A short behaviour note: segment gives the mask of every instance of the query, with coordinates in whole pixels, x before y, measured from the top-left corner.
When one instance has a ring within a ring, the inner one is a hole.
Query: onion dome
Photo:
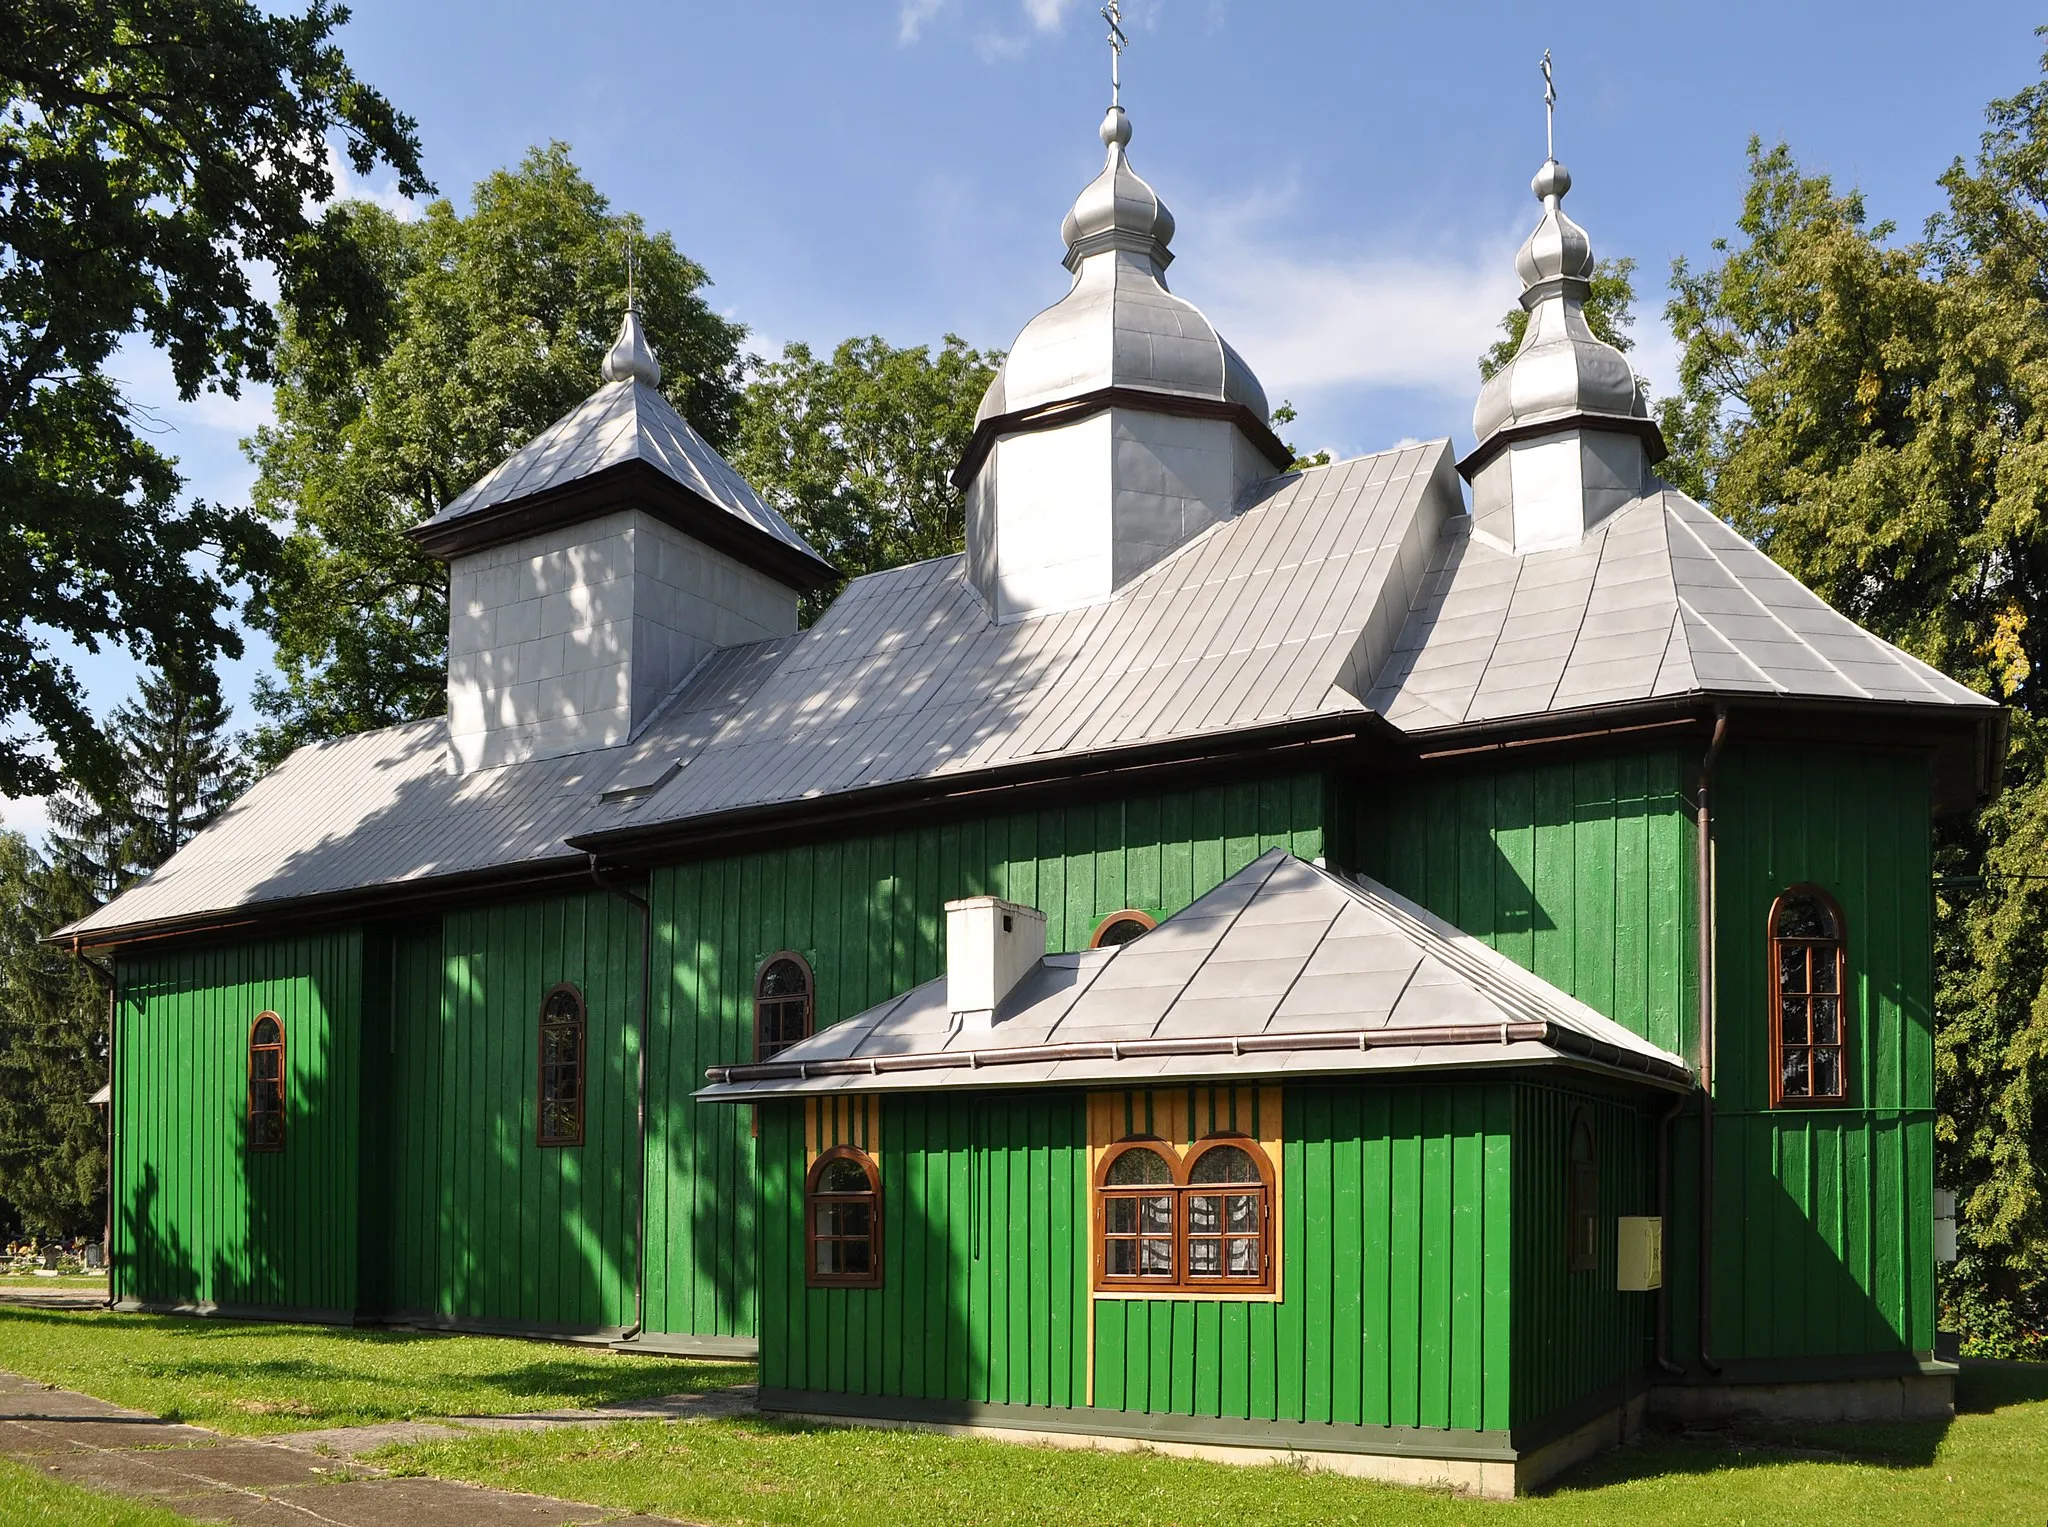
[[[1512,360],[1484,384],[1472,419],[1481,450],[1499,433],[1579,416],[1648,422],[1648,407],[1625,355],[1593,334],[1583,312],[1595,263],[1588,233],[1563,212],[1561,202],[1573,183],[1564,165],[1548,158],[1532,182],[1532,190],[1544,206],[1542,217],[1517,254],[1516,267],[1525,288],[1520,301],[1529,314],[1527,330]],[[1654,448],[1654,458],[1663,455],[1661,438]]]
[[[646,337],[636,305],[629,305],[624,315],[618,337],[602,363],[601,374],[605,382],[640,381],[651,387],[658,387],[662,376],[660,365]]]
[[[1118,387],[1243,405],[1263,426],[1270,413],[1257,377],[1196,307],[1169,292],[1164,281],[1176,221],[1155,190],[1131,168],[1125,151],[1132,135],[1130,120],[1120,106],[1110,107],[1098,131],[1107,153],[1102,171],[1081,193],[1063,221],[1064,263],[1075,277],[1068,296],[1033,319],[1020,334],[980,407],[977,423],[1023,413]]]

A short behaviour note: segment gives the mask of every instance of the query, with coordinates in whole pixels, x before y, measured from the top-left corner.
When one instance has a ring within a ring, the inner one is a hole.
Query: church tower
[[[1120,105],[1112,105],[1100,126],[1106,165],[1068,212],[1062,229],[1071,290],[1024,327],[982,403],[975,433],[954,480],[965,489],[969,575],[997,620],[1019,618],[1100,602],[1234,509],[1247,487],[1289,467],[1292,456],[1270,430],[1266,395],[1248,366],[1199,311],[1165,286],[1175,219],[1127,160],[1132,125]]]

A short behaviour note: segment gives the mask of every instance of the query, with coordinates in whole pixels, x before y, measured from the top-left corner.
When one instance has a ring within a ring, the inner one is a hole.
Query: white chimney
[[[987,1032],[993,1025],[995,1009],[1046,953],[1046,913],[988,895],[947,902],[947,1004],[963,1030]]]

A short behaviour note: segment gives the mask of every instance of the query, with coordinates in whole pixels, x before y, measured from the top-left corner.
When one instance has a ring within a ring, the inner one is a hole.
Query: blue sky
[[[1558,152],[1576,179],[1569,205],[1602,254],[1636,257],[1643,303],[1636,364],[1662,390],[1673,359],[1657,313],[1672,258],[1705,259],[1739,212],[1747,139],[1788,140],[1804,164],[1864,190],[1873,214],[1913,231],[1938,204],[1937,175],[1978,141],[1984,104],[2036,77],[2040,12],[1994,0],[1942,5],[1800,3],[1371,6],[1314,0],[1126,0],[1125,103],[1136,127],[1131,159],[1177,214],[1173,287],[1203,307],[1260,375],[1270,396],[1301,409],[1290,439],[1352,455],[1406,438],[1468,437],[1476,358],[1516,291],[1510,256],[1535,216],[1526,184],[1543,155],[1540,54],[1552,49],[1558,81]],[[443,195],[465,203],[472,183],[537,143],[560,138],[616,208],[636,210],[709,268],[715,305],[750,326],[757,350],[877,331],[899,345],[955,334],[998,347],[1064,289],[1058,221],[1101,160],[1094,129],[1107,98],[1107,54],[1093,0],[771,0],[559,4],[356,0],[342,42],[354,68],[419,119],[428,169]],[[122,377],[158,414],[197,496],[242,498],[251,475],[237,442],[269,414],[265,395],[177,404],[156,356],[125,354]],[[133,690],[130,665],[105,653],[76,660],[92,702],[109,707]],[[227,680],[239,710],[268,655],[255,643]],[[35,830],[39,804],[0,802],[0,821]],[[375,176],[358,193],[389,197]]]

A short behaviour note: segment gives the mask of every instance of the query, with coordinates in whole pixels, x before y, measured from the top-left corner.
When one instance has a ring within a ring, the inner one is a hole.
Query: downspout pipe
[[[1710,1375],[1719,1376],[1723,1368],[1713,1355],[1712,1302],[1712,1273],[1715,1177],[1713,1069],[1716,1053],[1714,960],[1716,923],[1714,892],[1711,790],[1714,770],[1726,739],[1729,723],[1728,707],[1716,706],[1713,735],[1701,765],[1696,804],[1696,889],[1698,944],[1698,977],[1699,1083],[1701,1100],[1698,1274],[1698,1330],[1700,1363]]]
[[[114,1212],[114,1191],[115,1133],[117,1112],[115,1047],[117,1043],[117,984],[113,973],[84,953],[80,939],[73,934],[69,951],[73,959],[87,968],[105,989],[107,1001],[108,1099],[105,1118],[106,1142],[106,1165],[105,1186],[107,1209],[101,1245],[102,1259],[109,1280],[106,1306],[111,1310],[115,1302],[113,1279],[111,1235]]]
[[[597,852],[587,855],[591,880],[601,889],[621,899],[637,910],[641,929],[639,1029],[636,1051],[636,1127],[640,1180],[634,1236],[634,1321],[621,1335],[620,1341],[634,1340],[643,1332],[645,1321],[645,1231],[647,1163],[647,1045],[650,1021],[652,916],[648,899],[606,879],[602,873]]]

